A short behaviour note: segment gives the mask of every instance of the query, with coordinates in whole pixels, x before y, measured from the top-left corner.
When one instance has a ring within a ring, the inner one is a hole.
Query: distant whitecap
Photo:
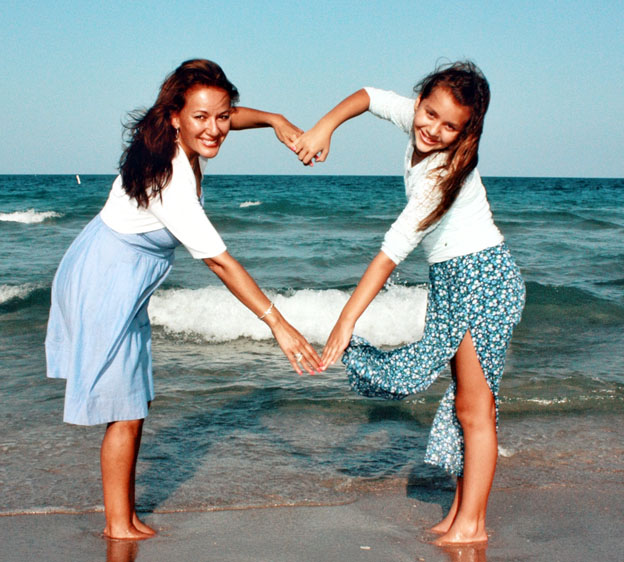
[[[10,213],[0,213],[0,221],[9,222],[16,222],[29,224],[40,223],[50,218],[57,218],[62,216],[61,214],[53,211],[49,211],[41,212],[34,209],[29,209],[25,211],[17,211]]]
[[[21,285],[14,285],[0,284],[0,305],[13,299],[26,299],[37,287],[37,285],[32,283],[28,283]]]
[[[261,205],[263,203],[260,201],[245,201],[239,205],[239,208],[243,208]]]

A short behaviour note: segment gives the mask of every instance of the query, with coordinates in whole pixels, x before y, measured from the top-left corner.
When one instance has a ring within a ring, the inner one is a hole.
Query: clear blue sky
[[[0,37],[3,52],[0,62],[1,134],[0,173],[115,173],[121,147],[121,122],[130,109],[152,105],[164,76],[187,58],[202,57],[217,61],[241,91],[241,104],[281,112],[305,130],[340,99],[367,84],[411,95],[412,86],[441,59],[472,58],[490,80],[493,96],[479,155],[482,175],[538,176],[624,177],[624,4],[621,0],[437,2],[401,1],[252,1],[58,2],[4,1]],[[303,168],[266,130],[232,133],[216,159],[210,163],[206,173],[253,173],[400,174],[405,137],[390,125],[367,114],[343,126],[335,135],[329,160],[311,170]]]

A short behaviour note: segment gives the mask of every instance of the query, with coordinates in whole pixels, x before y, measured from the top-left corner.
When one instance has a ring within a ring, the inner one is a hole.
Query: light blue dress
[[[142,234],[120,234],[108,227],[98,215],[83,230],[68,249],[59,266],[52,286],[51,307],[46,342],[47,377],[67,379],[64,413],[64,422],[83,425],[92,425],[115,421],[141,419],[147,416],[149,403],[154,397],[151,352],[151,330],[147,310],[150,297],[167,276],[174,262],[174,250],[181,243],[165,228]]]

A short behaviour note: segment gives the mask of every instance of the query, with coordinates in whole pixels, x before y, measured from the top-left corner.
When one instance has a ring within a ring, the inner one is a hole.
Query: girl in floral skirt
[[[487,503],[495,471],[497,453],[498,389],[513,328],[519,322],[525,298],[525,285],[494,221],[477,168],[478,148],[490,96],[488,83],[479,69],[471,62],[458,62],[436,70],[415,86],[416,100],[373,88],[359,90],[341,102],[291,146],[304,164],[327,159],[332,133],[342,122],[368,111],[395,124],[409,136],[403,169],[408,203],[385,236],[380,252],[371,262],[332,330],[321,359],[326,369],[342,355],[352,387],[363,395],[398,398],[427,389],[450,362],[452,380],[435,416],[425,459],[457,476],[457,489],[449,513],[430,530],[440,535],[435,543],[443,545],[488,541],[485,525]],[[395,268],[421,241],[430,266],[430,287],[423,338],[419,341],[391,351],[380,351],[361,337],[352,335],[357,320],[384,285]]]

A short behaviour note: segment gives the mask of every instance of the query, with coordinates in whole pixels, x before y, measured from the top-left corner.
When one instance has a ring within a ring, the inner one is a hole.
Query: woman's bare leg
[[[469,332],[467,332],[458,349],[454,363],[457,386],[456,399],[457,416],[462,427],[464,439],[464,471],[460,499],[455,517],[448,531],[437,540],[435,544],[444,545],[487,541],[485,523],[487,504],[495,472],[497,456],[496,412],[494,398],[485,378]]]
[[[136,518],[134,502],[134,484],[136,465],[141,438],[143,420],[137,420],[112,422],[107,427],[101,448],[101,466],[103,491],[106,521],[104,535],[110,538],[139,540],[151,537],[153,533],[145,533],[138,529],[133,522]]]
[[[139,519],[136,513],[135,504],[136,469],[136,468],[142,435],[142,428],[138,436],[138,442],[136,448],[131,479],[131,504],[133,507],[133,512],[132,523],[138,530],[146,534],[151,535],[157,534],[154,529]]]

